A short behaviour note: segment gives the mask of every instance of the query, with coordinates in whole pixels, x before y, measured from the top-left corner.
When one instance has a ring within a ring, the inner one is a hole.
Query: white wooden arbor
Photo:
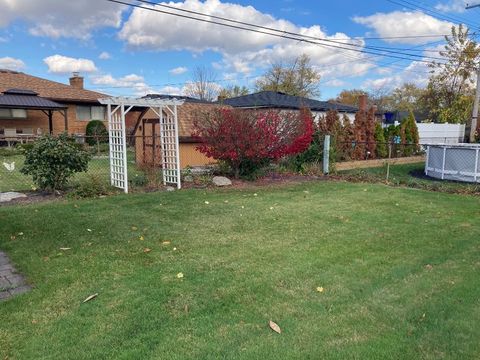
[[[142,98],[112,97],[108,98],[99,99],[100,103],[107,106],[109,138],[110,160],[110,171],[111,185],[115,187],[123,189],[125,193],[128,193],[127,145],[125,119],[126,114],[134,108],[151,109],[159,119],[160,128],[161,154],[161,158],[163,181],[164,185],[170,184],[175,186],[180,190],[181,186],[179,147],[178,125],[177,106],[182,105],[184,101],[176,99],[152,99]]]

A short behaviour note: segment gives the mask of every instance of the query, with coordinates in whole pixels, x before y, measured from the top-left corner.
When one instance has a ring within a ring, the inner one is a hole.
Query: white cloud
[[[142,96],[155,91],[147,84],[142,76],[136,74],[132,74],[126,75],[122,77],[116,78],[109,74],[104,75],[93,76],[89,79],[93,85],[99,85],[105,87],[105,89],[112,89],[116,88],[125,90],[137,96]]]
[[[429,69],[426,63],[415,61],[404,69],[399,69],[395,71],[389,76],[373,79],[368,79],[363,83],[362,87],[366,89],[371,89],[375,90],[382,89],[389,90],[402,85],[405,83],[412,83],[420,87],[423,87],[427,85],[429,77]]]
[[[158,92],[159,94],[174,95],[182,95],[182,89],[178,87],[170,86],[166,86],[159,89],[158,88]]]
[[[66,74],[74,72],[90,73],[97,71],[97,69],[93,61],[88,59],[78,58],[73,58],[60,55],[56,54],[43,59],[44,63],[48,65],[48,71],[51,73],[62,74]]]
[[[197,54],[207,50],[222,54],[222,60],[212,65],[216,68],[226,72],[234,72],[248,75],[258,68],[264,68],[276,62],[290,62],[299,55],[305,53],[311,57],[312,65],[322,68],[322,74],[335,73],[340,77],[344,71],[360,71],[373,66],[372,62],[366,63],[366,58],[364,54],[290,40],[247,31],[238,30],[176,17],[137,8],[133,10],[120,31],[119,36],[127,45],[131,49],[137,49],[157,51],[186,50]],[[320,38],[337,39],[349,39],[348,35],[341,33],[328,36],[318,24],[308,27],[300,27],[287,20],[277,19],[270,15],[261,12],[250,6],[243,6],[238,4],[224,3],[219,0],[207,0],[203,2],[198,0],[188,0],[181,2],[168,4],[184,9],[212,14],[282,30]],[[347,66],[335,65],[345,63],[346,53],[350,54],[350,58],[356,58],[364,62]],[[158,30],[158,23],[162,23],[162,31]],[[362,41],[357,42],[363,46]]]
[[[111,56],[108,52],[104,51],[99,55],[99,59],[103,60],[107,60],[111,58]]]
[[[434,35],[439,34],[439,39],[444,35],[450,33],[451,28],[454,24],[450,22],[439,20],[420,11],[408,12],[410,11],[396,11],[389,13],[379,13],[365,17],[354,17],[353,19],[356,23],[361,24],[374,29],[380,37],[397,37],[406,36],[429,35]],[[427,37],[420,37],[416,38],[390,39],[385,41],[409,44],[422,44],[435,41],[435,38]]]
[[[173,75],[179,75],[183,74],[189,70],[185,67],[177,67],[170,70],[169,73]]]
[[[4,57],[0,58],[0,69],[7,69],[17,71],[22,69],[25,67],[25,63],[21,60],[10,57]]]
[[[119,27],[121,23],[121,13],[127,7],[105,1],[79,0],[72,1],[50,0],[35,1],[29,0],[0,0],[0,27],[5,27],[16,20],[25,20],[29,25],[29,30],[31,34],[38,36],[45,36],[53,38],[68,37],[83,39],[88,39],[93,30],[103,27]]]
[[[465,12],[465,8],[467,4],[467,1],[463,0],[450,0],[449,2],[445,3],[440,3],[435,6],[435,10],[436,9],[443,12],[452,12],[461,13]]]
[[[332,87],[341,87],[346,85],[347,83],[344,81],[336,79],[335,79],[328,81],[322,84],[325,86]]]

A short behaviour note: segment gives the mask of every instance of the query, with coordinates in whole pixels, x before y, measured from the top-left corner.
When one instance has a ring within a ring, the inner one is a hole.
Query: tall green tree
[[[408,117],[403,120],[400,125],[400,133],[402,144],[404,148],[402,153],[406,156],[409,156],[418,150],[419,136],[418,129],[416,123],[415,116],[411,110]]]
[[[249,89],[245,86],[241,86],[235,85],[233,86],[228,86],[224,88],[222,88],[218,94],[218,96],[219,100],[224,99],[226,99],[241,96],[250,94],[249,93]]]
[[[412,83],[404,83],[403,85],[393,90],[390,97],[391,101],[391,106],[394,110],[405,111],[422,111],[422,105],[421,100],[425,90]]]
[[[343,89],[336,98],[331,100],[332,102],[336,102],[344,104],[358,107],[359,103],[359,98],[364,95],[368,95],[369,94],[365,91],[360,89],[350,89],[352,90]]]
[[[431,74],[428,85],[422,97],[423,106],[428,109],[431,118],[435,119],[441,122],[458,123],[464,123],[469,120],[471,113],[471,105],[473,102],[473,96],[475,76],[475,71],[480,59],[480,47],[470,36],[469,30],[461,25],[457,27],[452,27],[451,35],[445,37],[446,43],[445,48],[439,53],[446,61],[436,62],[429,65],[431,69]]]
[[[258,79],[255,86],[257,91],[279,91],[293,96],[314,97],[318,97],[320,94],[319,88],[320,74],[311,64],[311,60],[308,55],[304,54],[299,56],[291,64],[284,64],[280,63],[274,64],[262,77]]]

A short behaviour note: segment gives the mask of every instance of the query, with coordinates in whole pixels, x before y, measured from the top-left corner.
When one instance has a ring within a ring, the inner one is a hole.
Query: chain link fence
[[[160,136],[127,136],[127,164],[129,188],[133,190],[145,190],[163,188],[161,149]],[[114,191],[110,186],[110,164],[108,139],[96,137],[78,136],[73,137],[77,145],[90,154],[90,158],[87,171],[75,174],[69,181],[67,192],[79,187],[84,188],[89,186],[99,188],[105,191]],[[37,190],[31,176],[26,175],[21,172],[25,159],[25,153],[29,147],[33,146],[33,142],[17,142],[0,148],[0,192],[16,191],[21,192]]]
[[[338,174],[347,173],[352,173],[368,168],[376,168],[376,174],[389,180],[390,174],[390,165],[397,164],[420,163],[424,161],[425,151],[424,146],[413,144],[380,143],[342,142],[331,139],[329,150],[329,172]],[[150,136],[146,135],[136,136],[127,136],[127,164],[129,187],[131,191],[160,189],[164,187],[162,173],[161,142],[160,136]],[[99,189],[100,193],[114,190],[110,186],[110,166],[108,137],[98,137],[75,136],[75,143],[90,154],[90,158],[87,171],[75,174],[70,180],[67,191],[74,191],[77,187],[88,193],[89,189]],[[36,186],[30,176],[22,174],[21,170],[25,159],[25,152],[32,143],[19,143],[9,146],[0,147],[0,192],[15,191],[29,191],[36,190]],[[324,163],[325,137],[317,138],[310,154],[296,157],[294,165],[290,164],[290,169],[306,174],[321,174]],[[185,163],[200,163],[207,160],[200,158],[193,158],[200,156],[194,146],[184,147],[181,156]],[[435,161],[434,155],[431,161]]]

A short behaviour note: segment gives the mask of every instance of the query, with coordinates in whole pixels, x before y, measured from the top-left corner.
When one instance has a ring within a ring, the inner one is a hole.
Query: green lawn
[[[408,164],[394,165],[390,166],[389,178],[388,179],[389,183],[393,185],[401,185],[416,188],[453,193],[457,193],[480,194],[480,184],[440,180],[431,178],[424,177],[424,171],[425,163],[415,163],[413,164]],[[372,182],[386,182],[387,166],[380,167],[342,171],[338,174],[345,176],[350,180],[356,180]]]
[[[239,190],[207,191],[194,190],[116,196],[97,200],[63,201],[25,206],[0,207],[0,246],[35,287],[33,291],[0,304],[0,358],[19,359],[327,359],[478,359],[480,352],[480,199],[476,197],[429,192],[414,189],[338,182],[320,182],[273,189]],[[267,324],[270,319],[280,324],[283,334],[272,333]],[[81,302],[95,292],[99,297],[86,303]]]

